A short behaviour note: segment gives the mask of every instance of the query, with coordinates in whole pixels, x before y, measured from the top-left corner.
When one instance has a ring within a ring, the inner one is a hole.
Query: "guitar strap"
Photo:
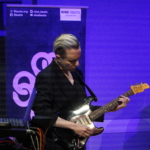
[[[93,91],[91,90],[87,84],[83,81],[81,76],[76,72],[75,73],[80,81],[82,82],[80,83],[84,83],[83,84],[86,88],[92,97],[94,97],[94,99],[92,100],[97,101],[97,98]]]

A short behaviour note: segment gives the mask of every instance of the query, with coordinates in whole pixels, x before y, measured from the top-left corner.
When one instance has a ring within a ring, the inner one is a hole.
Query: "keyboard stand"
[[[46,132],[52,124],[52,120],[51,117],[40,116],[36,116],[32,118],[30,127],[28,128],[30,129],[22,128],[10,128],[12,127],[8,124],[2,123],[0,126],[0,138],[2,139],[10,137],[14,137],[20,143],[29,150],[34,149],[33,147],[33,143],[31,139],[31,136],[34,140],[34,145],[36,145],[40,147],[40,149],[38,150],[43,150],[44,148],[45,137],[44,132],[46,135]]]
[[[25,150],[29,150],[33,149],[33,143],[31,139],[31,135],[33,139],[34,137],[35,139],[35,134],[37,138],[38,137],[36,141],[37,144],[38,142],[38,144],[42,142],[39,141],[40,139],[36,133],[36,131],[31,129],[24,129],[14,128],[12,129],[0,129],[0,150],[1,148],[2,144],[6,147],[11,144],[14,143],[15,146],[16,144],[16,150],[18,150],[18,145],[20,145],[19,147],[23,149],[22,147],[24,147]],[[9,140],[6,139],[11,139]],[[42,150],[41,148],[40,150]],[[8,142],[5,142],[6,141]],[[9,142],[10,141],[12,142]]]

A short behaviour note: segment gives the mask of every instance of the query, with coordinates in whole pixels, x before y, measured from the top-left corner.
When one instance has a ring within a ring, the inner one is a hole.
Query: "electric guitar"
[[[93,122],[94,121],[105,113],[109,111],[114,109],[115,107],[119,105],[119,100],[118,102],[119,97],[113,100],[107,104],[99,108],[92,112],[91,113],[90,106],[91,102],[96,99],[94,98],[96,97],[89,96],[84,100],[84,104],[77,109],[73,111],[66,112],[61,116],[60,114],[60,117],[71,121],[78,124],[83,124],[91,128],[96,128]],[[55,127],[53,131],[54,131],[54,133],[59,140],[71,150],[78,150],[82,148],[85,144],[87,142],[88,138],[82,138],[77,136],[72,130]],[[148,84],[144,83],[141,84],[137,85],[135,85],[130,87],[130,90],[123,94],[124,96],[129,97],[137,93],[143,92],[146,89],[150,88]],[[102,133],[104,129],[105,128],[101,127],[102,130],[98,133],[96,133],[96,135]],[[61,117],[64,116],[66,117]]]

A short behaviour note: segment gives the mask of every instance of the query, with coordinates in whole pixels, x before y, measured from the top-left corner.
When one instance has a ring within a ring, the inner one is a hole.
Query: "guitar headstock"
[[[134,85],[130,87],[134,94],[142,92],[146,89],[150,88],[150,86],[146,83],[140,83],[142,84]]]

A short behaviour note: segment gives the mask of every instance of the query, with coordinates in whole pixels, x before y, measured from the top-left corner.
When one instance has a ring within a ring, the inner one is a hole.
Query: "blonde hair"
[[[75,49],[79,49],[80,45],[79,41],[78,40],[74,35],[70,34],[62,34],[58,37],[57,37],[55,41],[54,40],[53,51],[56,53],[54,54],[58,54],[62,57],[65,57],[65,50],[68,49],[74,48]]]

